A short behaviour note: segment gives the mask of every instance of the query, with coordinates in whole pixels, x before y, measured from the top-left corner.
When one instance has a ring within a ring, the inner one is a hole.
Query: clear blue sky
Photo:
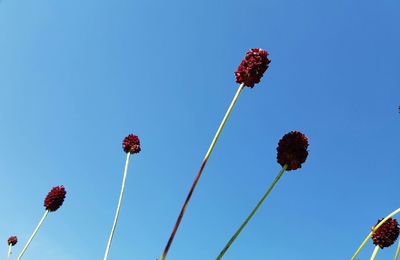
[[[59,211],[51,213],[25,255],[26,259],[40,260],[53,259],[63,260],[102,259],[112,223],[121,182],[125,156],[121,146],[122,139],[131,132],[140,136],[143,152],[132,157],[122,209],[109,259],[154,259],[161,254],[188,190],[211,140],[237,88],[233,74],[248,48],[257,47],[269,50],[272,62],[260,84],[244,90],[211,157],[188,208],[169,255],[170,260],[201,260],[214,259],[281,169],[276,160],[276,146],[279,139],[290,130],[300,130],[310,138],[309,157],[301,170],[287,173],[226,255],[226,260],[265,259],[328,260],[349,259],[376,220],[399,207],[399,172],[400,115],[396,109],[400,104],[400,4],[399,0],[363,1],[342,0],[328,1],[249,0],[245,1],[110,1],[44,0],[28,1],[2,0],[0,4],[0,223],[1,259],[7,254],[7,237],[16,234],[20,241],[14,248],[15,254],[19,253],[44,212],[43,201],[51,187],[63,184],[67,190],[67,199]],[[379,259],[392,259],[395,247],[378,252]],[[373,246],[370,242],[358,259],[369,259]]]

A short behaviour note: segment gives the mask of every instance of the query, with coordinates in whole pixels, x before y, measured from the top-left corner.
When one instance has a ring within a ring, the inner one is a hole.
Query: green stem
[[[20,260],[24,254],[30,244],[38,231],[49,212],[49,210],[46,210],[42,218],[32,234],[27,243],[18,257],[17,260]]]
[[[257,204],[256,206],[251,212],[236,232],[231,238],[220,253],[217,258],[217,260],[220,260],[229,248],[231,245],[239,235],[244,228],[253,216],[257,210],[261,205],[272,190],[282,176],[283,174],[286,170],[288,166],[289,165],[285,164],[269,188]]]
[[[397,260],[400,252],[400,239],[399,241],[396,252],[394,259],[395,260]]]
[[[211,143],[207,152],[205,156],[204,160],[207,161],[212,152],[217,141],[221,133],[234,106],[241,92],[244,88],[244,83],[242,83],[238,88],[238,89],[227,111]]]
[[[245,87],[243,82],[239,87],[219,127],[210,145],[196,176],[189,191],[173,229],[171,233],[168,241],[165,247],[162,255],[160,260],[165,260],[168,253],[170,247],[178,229],[184,214],[189,201],[198,182],[200,178],[204,168],[208,160],[220,135],[235,104],[240,94],[244,87]]]
[[[352,257],[351,260],[354,260],[357,255],[358,255],[361,250],[365,245],[374,232],[383,224],[390,218],[394,216],[395,215],[400,212],[400,208],[399,208],[391,213],[381,221],[374,227],[373,226],[372,230],[363,241],[357,250]]]
[[[372,255],[371,256],[370,260],[374,260],[376,255],[377,255],[378,252],[380,247],[377,245],[374,250]]]
[[[12,251],[12,245],[10,242],[8,250],[8,260],[10,260],[10,258]]]
[[[109,238],[105,253],[104,258],[104,260],[106,260],[108,257],[109,251],[113,237],[116,226],[118,219],[121,206],[121,204],[124,192],[127,174],[130,156],[130,155],[129,151],[127,154],[126,161],[125,165],[123,178],[122,185],[119,198],[116,212],[113,224]]]

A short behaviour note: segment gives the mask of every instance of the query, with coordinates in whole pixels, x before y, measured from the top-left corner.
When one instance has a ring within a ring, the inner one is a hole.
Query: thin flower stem
[[[396,252],[394,259],[395,260],[397,260],[400,252],[400,239],[399,241]]]
[[[390,218],[394,216],[395,215],[400,212],[400,208],[399,208],[391,213],[381,221],[374,227],[373,226],[372,230],[363,241],[357,250],[352,257],[351,260],[354,260],[357,255],[358,255],[361,250],[365,245],[374,232],[383,224]]]
[[[204,160],[207,161],[212,152],[217,141],[223,129],[232,110],[241,92],[244,88],[244,83],[242,83],[238,88],[238,89],[227,111],[219,127],[205,156]]]
[[[179,215],[177,219],[168,241],[161,257],[161,260],[165,260],[178,228],[185,212],[188,203],[197,184],[201,176],[203,170],[208,160],[221,133],[230,114],[240,94],[244,87],[244,82],[239,87],[220,125],[211,143],[205,156],[198,172],[193,182],[188,194],[182,207]]]
[[[18,257],[17,260],[20,260],[24,254],[30,244],[38,231],[49,212],[49,210],[46,210],[42,218],[37,226],[33,232],[27,243]]]
[[[106,260],[108,257],[109,251],[113,237],[116,226],[118,220],[121,204],[124,192],[127,174],[129,163],[130,155],[129,151],[127,154],[126,161],[125,165],[123,179],[120,194],[117,207],[116,213],[111,231],[106,249],[104,257],[104,260]]]
[[[12,251],[12,245],[10,242],[8,250],[8,260],[10,260],[10,258]]]
[[[378,246],[380,245],[377,245],[374,250],[372,255],[371,256],[370,260],[374,260],[378,252],[380,247]]]
[[[371,231],[366,238],[365,238],[360,246],[352,257],[351,260],[354,260],[357,255],[358,255],[361,250],[365,245],[371,236],[372,236],[373,232],[374,231]]]
[[[244,228],[250,220],[261,205],[267,197],[279,180],[282,176],[286,170],[288,166],[289,165],[285,164],[280,171],[275,179],[266,192],[245,220],[241,225],[234,235],[231,238],[220,253],[217,258],[217,260],[220,260],[229,248],[231,245],[239,235]]]

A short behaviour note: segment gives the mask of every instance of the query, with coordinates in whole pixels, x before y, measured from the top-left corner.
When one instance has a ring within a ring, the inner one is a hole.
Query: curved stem
[[[352,257],[351,260],[354,260],[355,258],[361,250],[365,245],[371,236],[372,236],[373,232],[372,230],[363,241],[362,243],[355,253]]]
[[[395,255],[394,260],[397,260],[400,252],[400,239],[399,241]]]
[[[12,251],[12,245],[10,242],[8,250],[8,260],[10,260],[10,258]]]
[[[391,213],[381,221],[374,227],[373,226],[372,230],[363,241],[357,250],[352,257],[351,260],[354,260],[357,255],[358,255],[361,250],[365,245],[374,232],[383,224],[390,218],[394,216],[395,215],[400,212],[400,208],[399,208]]]
[[[161,257],[161,260],[165,259],[168,253],[170,247],[178,229],[181,221],[185,212],[187,205],[198,182],[201,176],[203,170],[208,160],[209,156],[210,156],[217,141],[234,106],[240,94],[244,87],[243,82],[239,87],[221,123],[210,145],[197,174],[187,196],[183,205],[180,212],[165,248]]]
[[[371,256],[370,260],[374,260],[376,255],[377,255],[378,251],[380,247],[377,245],[374,250],[372,255]]]
[[[106,260],[108,257],[109,251],[113,237],[116,226],[118,220],[121,204],[124,192],[127,174],[130,156],[130,155],[129,151],[127,154],[126,161],[125,165],[123,179],[120,194],[117,207],[116,213],[111,231],[106,249],[104,257],[104,260]]]
[[[264,201],[269,194],[275,186],[286,170],[288,166],[289,165],[285,164],[269,188],[257,204],[256,206],[251,212],[236,232],[231,238],[220,253],[217,258],[217,260],[220,260],[229,248],[231,245],[239,235],[244,228]]]
[[[32,234],[27,243],[18,257],[17,260],[20,260],[24,254],[30,244],[38,231],[49,212],[49,210],[46,210],[42,218]]]
[[[398,209],[391,213],[381,221],[380,221],[378,225],[377,225],[373,228],[373,232],[375,232],[380,226],[384,224],[387,220],[395,215],[400,212],[400,208],[398,208]]]

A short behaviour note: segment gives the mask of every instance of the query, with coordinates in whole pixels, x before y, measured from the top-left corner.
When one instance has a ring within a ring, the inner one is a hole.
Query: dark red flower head
[[[247,52],[245,58],[238,67],[237,71],[235,73],[237,83],[244,83],[244,85],[252,88],[255,84],[260,82],[260,80],[264,73],[267,69],[269,64],[271,61],[267,58],[268,52],[259,48],[254,48]]]
[[[46,197],[44,203],[45,208],[51,212],[55,211],[59,208],[60,208],[63,203],[66,196],[66,192],[64,187],[62,186],[55,186],[57,187],[53,187]]]
[[[301,164],[304,163],[308,155],[307,149],[309,144],[308,143],[308,139],[305,135],[300,132],[296,131],[292,131],[289,133],[284,135],[278,144],[277,151],[277,161],[282,167],[286,164],[288,164],[287,171],[296,169],[301,168]]]
[[[17,242],[18,241],[16,236],[11,236],[10,238],[9,236],[7,243],[8,241],[8,245],[10,245],[14,246]]]
[[[400,232],[399,225],[396,219],[392,218],[389,218],[386,222],[381,225],[372,235],[373,242],[376,246],[377,244],[382,249],[386,247],[388,247],[395,243],[398,237]],[[374,227],[380,223],[383,219],[379,219]]]
[[[135,153],[139,153],[141,150],[140,146],[140,142],[139,137],[133,134],[129,134],[128,136],[124,138],[122,145],[123,149],[127,154],[128,152],[132,154]]]

